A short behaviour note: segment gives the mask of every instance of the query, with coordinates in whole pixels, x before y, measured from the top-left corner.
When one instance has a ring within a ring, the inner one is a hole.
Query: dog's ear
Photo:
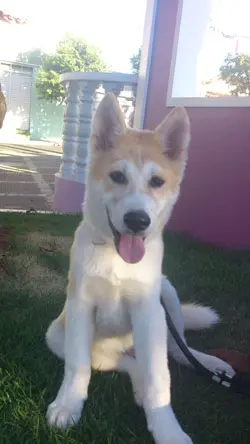
[[[161,124],[156,128],[155,132],[162,145],[165,155],[171,160],[178,160],[185,159],[187,155],[187,150],[190,140],[190,122],[185,108],[179,107],[172,110],[167,116]]]
[[[125,134],[126,130],[126,125],[124,117],[119,105],[118,101],[115,96],[115,95],[111,93],[107,93],[102,100],[99,105],[96,111],[93,122],[92,131],[92,141],[96,149],[101,150],[106,150],[113,147],[115,138],[117,136]]]

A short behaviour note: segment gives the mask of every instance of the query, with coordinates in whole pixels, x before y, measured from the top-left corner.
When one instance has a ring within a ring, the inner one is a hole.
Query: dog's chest
[[[98,337],[108,337],[124,335],[131,331],[131,325],[128,307],[128,305],[120,290],[120,286],[114,286],[110,285],[108,290],[108,294],[99,297],[96,306],[95,314],[96,330]]]

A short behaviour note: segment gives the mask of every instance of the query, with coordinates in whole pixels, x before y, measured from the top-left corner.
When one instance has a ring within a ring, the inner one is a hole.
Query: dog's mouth
[[[122,234],[116,229],[111,220],[108,209],[106,207],[108,222],[113,235],[114,239],[115,246],[118,253],[124,261],[131,264],[135,264],[141,261],[144,256],[145,252],[145,248],[144,243],[145,238],[141,236],[130,234]]]

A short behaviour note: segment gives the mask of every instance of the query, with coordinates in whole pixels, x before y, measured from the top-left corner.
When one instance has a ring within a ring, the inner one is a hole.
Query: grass
[[[0,444],[62,444],[126,444],[152,444],[152,440],[147,431],[143,412],[135,406],[132,398],[130,382],[126,376],[112,373],[106,374],[93,373],[87,402],[80,424],[67,432],[50,429],[45,422],[45,414],[48,403],[55,397],[62,378],[63,366],[45,347],[44,335],[49,323],[59,312],[64,302],[69,250],[73,233],[79,221],[77,216],[1,214],[0,225],[11,227],[11,247],[2,260],[3,271],[0,275],[0,326],[0,421],[1,425]],[[210,331],[188,334],[189,343],[202,350],[218,347],[228,347],[248,352],[250,333],[249,295],[250,281],[250,252],[227,252],[211,248],[180,237],[168,234],[165,239],[166,253],[164,268],[172,282],[176,285],[182,300],[193,300],[213,305],[223,316],[223,323]],[[249,400],[196,376],[194,372],[171,362],[173,407],[183,427],[193,437],[195,444],[246,444],[250,443]]]

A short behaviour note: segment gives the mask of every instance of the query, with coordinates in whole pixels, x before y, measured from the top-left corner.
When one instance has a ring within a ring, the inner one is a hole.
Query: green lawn
[[[74,216],[39,215],[35,214],[26,215],[0,214],[0,226],[11,227],[11,238],[10,249],[4,253],[4,244],[0,242],[0,373],[0,444],[55,444],[59,443],[76,444],[149,444],[153,442],[147,431],[143,412],[134,405],[128,377],[116,374],[93,374],[88,399],[80,424],[66,433],[48,428],[44,418],[47,406],[55,397],[62,378],[63,366],[45,347],[44,336],[49,323],[59,312],[64,302],[69,249],[79,218]],[[176,285],[182,300],[194,300],[213,305],[223,316],[222,324],[209,331],[188,334],[189,343],[202,350],[219,347],[229,347],[249,352],[250,330],[249,290],[250,286],[250,253],[220,251],[180,237],[167,234],[166,239],[166,255],[164,268],[172,282]],[[195,444],[250,444],[250,400],[211,383],[201,377],[197,377],[194,372],[171,362],[173,402],[174,409],[183,427],[193,438]]]

